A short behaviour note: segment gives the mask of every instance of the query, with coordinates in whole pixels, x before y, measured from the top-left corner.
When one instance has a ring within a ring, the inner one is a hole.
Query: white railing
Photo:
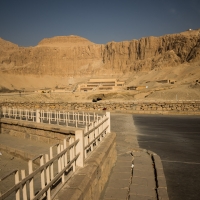
[[[110,133],[110,112],[106,112],[106,115],[103,116],[99,119],[90,124],[90,126],[86,126],[85,132],[84,135],[84,146],[85,156],[86,158],[88,154],[87,153],[91,151],[93,151],[94,147],[97,146],[102,139],[108,133]]]
[[[48,154],[40,155],[33,160],[29,160],[28,165],[28,175],[25,174],[25,170],[21,170],[21,181],[20,178],[20,170],[14,170],[2,178],[0,180],[2,184],[5,179],[13,175],[14,175],[15,185],[3,194],[0,196],[0,200],[2,200],[8,197],[13,194],[15,194],[15,200],[24,199],[39,199],[46,196],[46,199],[51,199],[53,194],[54,190],[53,190],[55,183],[60,183],[64,184],[70,177],[72,173],[69,173],[76,170],[74,169],[82,163],[78,160],[80,159],[79,144],[80,140],[78,139],[72,143],[67,147],[67,143],[65,138],[63,145],[59,144],[53,145],[55,146],[50,147],[50,157]],[[33,171],[33,162],[39,159],[40,165],[38,168]],[[53,148],[57,146],[57,152],[55,156],[53,156]]]
[[[85,160],[88,156],[94,149],[103,139],[110,131],[110,112],[105,113],[100,115],[93,115],[93,120],[89,123],[85,123],[85,128],[75,130],[75,136],[70,138],[69,143],[65,139],[62,144],[57,144],[51,147],[50,148],[50,154],[40,155],[36,158],[28,161],[28,175],[26,175],[25,170],[14,170],[0,179],[0,184],[3,184],[3,181],[10,177],[14,175],[15,185],[2,194],[0,192],[0,200],[3,200],[11,195],[15,195],[15,199],[17,200],[21,199],[25,200],[30,199],[40,199],[44,198],[49,200],[53,198],[61,186],[72,176],[74,171],[79,167],[83,167]],[[33,171],[33,163],[39,159],[40,166]]]
[[[21,120],[30,121],[40,123],[44,123],[61,125],[77,127],[84,127],[92,122],[97,120],[101,118],[102,114],[90,113],[83,112],[67,111],[56,111],[42,110],[36,109],[38,110],[33,110],[14,108],[6,107],[2,107],[2,112],[1,116],[4,118],[7,118]]]

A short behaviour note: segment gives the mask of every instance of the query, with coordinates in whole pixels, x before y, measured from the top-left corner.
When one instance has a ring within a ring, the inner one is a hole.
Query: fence
[[[102,117],[102,114],[90,113],[82,112],[66,111],[38,110],[40,109],[35,110],[21,109],[16,108],[2,107],[2,112],[1,116],[4,118],[10,118],[20,120],[33,121],[31,122],[44,123],[53,124],[69,126],[80,127],[84,127],[88,125],[93,121],[97,120]]]
[[[25,200],[30,199],[52,199],[61,186],[73,175],[73,172],[79,168],[84,166],[84,161],[88,156],[110,131],[110,113],[108,112],[99,115],[95,114],[84,113],[80,114],[72,112],[73,115],[68,115],[69,111],[64,115],[68,125],[72,120],[75,126],[81,123],[85,125],[85,128],[78,128],[75,131],[75,137],[71,137],[67,146],[66,138],[63,142],[63,144],[57,144],[51,147],[50,148],[50,154],[40,155],[36,158],[28,161],[28,175],[25,174],[25,170],[15,170],[0,179],[0,183],[8,178],[14,175],[15,185],[4,193],[2,195],[0,192],[0,200],[3,200],[11,195],[15,194],[15,199],[17,200],[21,199]],[[24,111],[17,111],[13,109],[4,109],[2,113],[3,117],[6,117],[18,119],[18,120],[26,118],[26,120],[31,119],[35,119],[34,122],[38,122],[37,119],[37,111],[28,111],[27,109],[24,115]],[[51,116],[47,118],[49,119],[53,116],[60,123],[59,119],[64,120],[63,116],[62,118],[63,113],[59,112],[53,113],[53,111],[48,111],[46,116]],[[40,165],[37,169],[33,171],[33,163],[39,159]],[[44,115],[40,110],[40,114],[38,118],[42,122],[43,122],[45,113]],[[38,189],[38,185],[40,186]]]

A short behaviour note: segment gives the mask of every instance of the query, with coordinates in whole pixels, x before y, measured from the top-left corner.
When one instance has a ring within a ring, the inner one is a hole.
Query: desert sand
[[[72,102],[74,101],[91,102],[93,98],[101,97],[103,101],[123,101],[146,100],[200,100],[200,29],[188,31],[157,37],[152,36],[136,40],[117,42],[110,42],[106,44],[95,44],[84,38],[77,36],[62,36],[43,39],[36,47],[20,47],[10,42],[0,38],[0,101],[39,101]],[[78,84],[85,83],[91,78],[115,78],[126,83],[120,90],[109,91],[78,92],[76,89]],[[56,88],[64,88],[66,93],[51,93],[47,94],[35,93],[38,89],[48,89],[52,90]],[[138,90],[126,90],[130,86],[146,86],[146,89]],[[162,80],[170,80],[170,83],[161,83]]]

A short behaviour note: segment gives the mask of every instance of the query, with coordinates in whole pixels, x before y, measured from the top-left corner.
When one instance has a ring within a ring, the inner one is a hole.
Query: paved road
[[[156,199],[157,195],[155,189],[156,185],[152,160],[149,154],[138,147],[137,137],[137,133],[133,122],[131,114],[123,114],[111,113],[111,130],[116,133],[116,141],[117,159],[115,165],[112,170],[108,181],[101,195],[100,200],[122,200],[126,199],[133,200],[149,200]],[[163,194],[161,195],[159,193],[159,197],[165,198],[167,196]],[[134,162],[134,167],[133,172],[131,166],[132,166],[132,162]],[[133,157],[129,154],[132,153]],[[165,190],[162,190],[164,194]],[[160,171],[161,174],[161,168]]]
[[[133,119],[138,133],[138,138],[139,146],[146,149],[150,150],[156,153],[160,156],[163,163],[168,188],[169,200],[200,200],[200,188],[199,190],[200,182],[200,116],[167,116],[137,115],[133,115]]]

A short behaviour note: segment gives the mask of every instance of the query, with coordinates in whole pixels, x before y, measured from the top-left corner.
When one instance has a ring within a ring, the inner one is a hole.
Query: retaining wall
[[[84,163],[84,166],[78,169],[75,173],[59,192],[55,198],[56,199],[83,199],[88,200],[99,199],[102,192],[110,174],[111,170],[115,163],[117,158],[115,138],[116,138],[116,133],[108,133],[106,137],[101,142],[88,156]],[[62,141],[67,136],[74,135],[73,129],[78,129],[70,127],[70,129],[65,127],[58,127],[57,125],[41,124],[33,122],[15,120],[11,119],[2,118],[0,123],[1,127],[1,134],[9,134],[16,137],[29,139],[36,141],[41,141],[47,143],[58,143]]]
[[[101,143],[91,154],[87,159],[85,163],[83,168],[80,168],[77,172],[55,197],[55,200],[64,199],[89,200],[99,199],[101,194],[110,174],[111,170],[115,163],[117,158],[115,138],[116,138],[116,134],[114,133],[109,133],[106,137]]]
[[[42,102],[38,103],[34,102],[8,103],[9,102],[0,104],[3,106],[15,107],[19,108],[36,109],[60,110],[65,110],[96,111],[103,111],[101,110],[105,109],[108,111],[115,112],[135,113],[158,114],[183,114],[200,115],[200,101],[188,101],[154,102],[118,102],[120,103],[114,102],[110,102],[98,101],[100,102],[83,103],[79,103],[75,102],[71,103],[50,103]]]
[[[74,135],[75,128],[72,127],[68,128],[63,126],[57,127],[59,126],[50,124],[52,125],[42,123],[38,123],[26,121],[10,119],[6,118],[1,118],[1,134],[7,134],[20,138],[29,139],[31,140],[43,142],[49,144],[53,144],[62,143],[65,138],[66,140],[66,137],[71,137],[69,136]]]

